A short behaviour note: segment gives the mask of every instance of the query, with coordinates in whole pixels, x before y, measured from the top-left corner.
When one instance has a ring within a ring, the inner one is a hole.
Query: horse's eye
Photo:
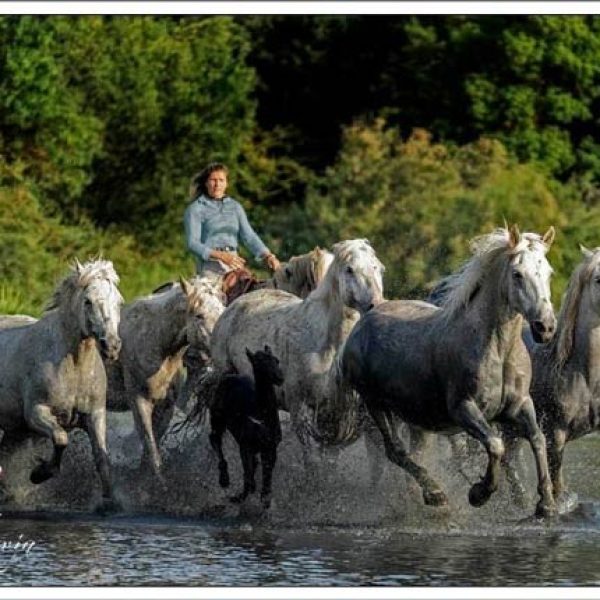
[[[599,276],[595,278],[595,283],[600,285],[600,276]]]
[[[85,298],[84,303],[84,304],[86,308],[90,308],[92,306],[92,302],[89,298]]]
[[[353,274],[354,272],[352,268],[353,267],[347,266],[346,268],[346,272],[349,274]]]
[[[517,270],[516,270],[514,271],[513,272],[513,277],[515,281],[521,281],[523,280],[523,276],[521,272]]]
[[[285,270],[285,274],[288,279],[291,278],[292,274],[290,270],[286,266]]]

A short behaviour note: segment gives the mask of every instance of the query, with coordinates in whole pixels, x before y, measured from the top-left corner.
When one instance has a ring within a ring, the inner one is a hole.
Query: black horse
[[[215,391],[214,400],[210,408],[211,424],[210,443],[219,458],[219,482],[222,487],[229,487],[228,466],[222,450],[222,436],[226,429],[232,434],[239,446],[244,474],[244,486],[242,492],[230,498],[232,502],[241,503],[251,493],[256,492],[255,473],[258,453],[260,453],[262,468],[262,483],[261,500],[264,508],[270,507],[272,474],[277,459],[277,447],[282,437],[274,386],[283,384],[284,377],[277,358],[273,355],[269,346],[265,345],[264,351],[251,352],[245,349],[253,369],[254,379],[244,375],[226,375],[221,378]]]

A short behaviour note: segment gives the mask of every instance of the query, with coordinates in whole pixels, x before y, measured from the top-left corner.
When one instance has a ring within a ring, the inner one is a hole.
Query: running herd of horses
[[[583,257],[571,277],[556,318],[550,296],[551,267],[546,256],[554,240],[553,227],[544,234],[521,233],[517,226],[500,228],[471,240],[471,256],[458,270],[441,281],[427,300],[385,300],[383,289],[383,266],[367,239],[353,239],[334,244],[329,252],[318,248],[283,265],[268,282],[244,288],[232,301],[210,280],[199,277],[165,286],[124,306],[114,267],[108,259],[77,263],[57,287],[41,319],[20,315],[0,316],[0,452],[4,457],[32,435],[51,439],[54,454],[34,467],[30,482],[40,484],[58,473],[70,430],[78,426],[87,432],[101,483],[103,508],[115,507],[106,437],[107,410],[131,410],[143,447],[141,463],[163,482],[159,442],[172,421],[176,406],[189,408],[189,398],[197,398],[191,413],[211,413],[210,442],[218,456],[220,485],[229,485],[227,464],[220,441],[227,429],[239,444],[244,470],[244,490],[231,499],[239,503],[255,490],[254,474],[260,454],[263,474],[262,502],[269,507],[272,475],[281,434],[278,411],[286,411],[307,458],[314,449],[351,444],[364,435],[367,446],[383,446],[387,458],[415,478],[427,506],[447,505],[447,494],[420,462],[421,451],[432,434],[454,435],[463,431],[480,442],[487,453],[487,471],[469,490],[469,504],[481,507],[497,489],[504,468],[508,481],[521,485],[514,471],[521,438],[528,440],[535,458],[538,483],[537,517],[553,516],[573,495],[565,486],[562,466],[565,443],[600,428],[600,249],[582,249]],[[410,429],[410,447],[405,440],[403,424]]]

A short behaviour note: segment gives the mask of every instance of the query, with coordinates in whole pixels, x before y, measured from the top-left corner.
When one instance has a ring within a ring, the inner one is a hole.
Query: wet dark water
[[[600,438],[594,436],[567,447],[567,479],[581,500],[576,510],[549,523],[531,519],[536,499],[531,457],[528,461],[530,498],[526,507],[517,509],[502,488],[483,509],[472,509],[466,500],[468,484],[436,454],[431,459],[433,473],[450,493],[449,509],[429,509],[408,493],[407,480],[393,465],[385,465],[383,482],[374,487],[361,443],[342,454],[312,479],[307,479],[291,443],[285,446],[276,470],[273,508],[263,515],[256,500],[241,508],[231,506],[217,484],[217,468],[205,443],[194,442],[194,454],[175,455],[166,467],[172,486],[168,494],[156,490],[156,486],[124,468],[117,472],[118,489],[124,510],[107,518],[93,514],[89,498],[97,492],[84,449],[80,454],[70,448],[59,479],[34,489],[26,483],[28,469],[22,466],[15,476],[20,505],[4,508],[0,523],[0,586],[134,585],[155,586],[597,586],[600,580]],[[225,447],[231,459],[233,486],[239,485],[239,468],[236,472],[233,446]],[[478,468],[465,475],[475,480]]]
[[[408,532],[394,529],[328,528],[297,530],[272,529],[245,523],[183,522],[176,520],[133,516],[92,521],[67,519],[53,520],[4,519],[1,530],[3,540],[36,541],[30,550],[3,551],[0,557],[3,585],[39,586],[76,585],[289,586],[353,586],[370,585],[393,586],[542,586],[598,585],[600,578],[600,508],[585,504],[570,524],[561,523],[550,526],[517,526],[498,533],[484,535],[471,532]]]

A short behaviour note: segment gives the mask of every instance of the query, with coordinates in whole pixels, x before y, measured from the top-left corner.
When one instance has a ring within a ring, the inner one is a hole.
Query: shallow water
[[[92,512],[97,483],[89,476],[88,449],[72,450],[58,481],[31,489],[21,482],[19,501],[5,508],[0,521],[0,585],[25,586],[87,585],[268,586],[548,586],[597,585],[600,581],[600,488],[598,484],[600,438],[591,437],[571,445],[567,451],[567,475],[572,488],[579,493],[580,503],[575,511],[549,523],[532,520],[535,482],[529,472],[531,495],[528,508],[516,509],[503,488],[483,509],[472,509],[466,500],[468,485],[461,475],[448,475],[446,465],[435,451],[429,462],[450,493],[449,509],[426,508],[407,492],[407,481],[397,468],[386,465],[382,484],[372,486],[363,444],[359,443],[324,465],[309,477],[298,463],[298,452],[290,441],[283,451],[276,471],[274,505],[266,515],[254,499],[241,508],[229,504],[216,483],[216,467],[203,440],[193,442],[195,460],[176,454],[167,465],[172,487],[170,493],[156,492],[156,486],[122,465],[116,474],[123,511],[105,518]],[[226,448],[232,467],[238,462],[231,443]],[[233,470],[234,489],[239,482],[239,471]],[[530,458],[526,470],[532,471]]]

